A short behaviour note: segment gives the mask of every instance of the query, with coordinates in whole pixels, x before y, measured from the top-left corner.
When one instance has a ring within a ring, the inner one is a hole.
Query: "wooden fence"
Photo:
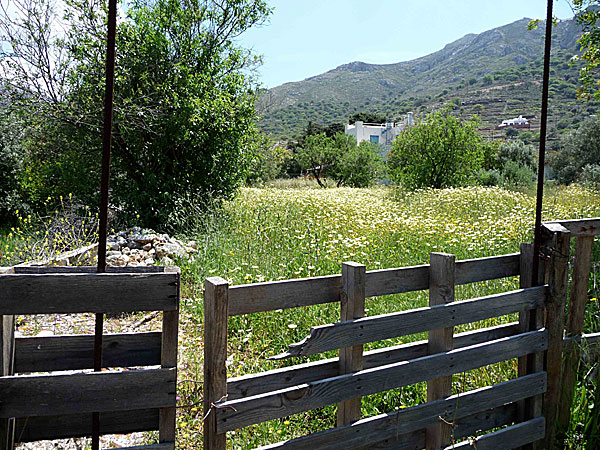
[[[94,267],[14,267],[12,273],[0,275],[0,305],[2,357],[0,388],[0,449],[12,448],[12,443],[91,436],[93,412],[100,412],[100,434],[122,434],[140,431],[159,430],[160,444],[151,448],[174,449],[175,429],[179,292],[180,275],[177,267],[125,268],[107,268],[108,273],[97,274]],[[69,313],[122,313],[135,311],[163,311],[162,332],[110,334],[103,336],[103,372],[81,371],[93,368],[94,335],[62,335],[43,337],[14,337],[14,315]],[[39,372],[71,371],[66,373],[39,374]]]
[[[551,448],[557,421],[564,420],[564,405],[570,405],[568,397],[574,378],[568,367],[563,368],[563,326],[567,288],[570,236],[577,236],[575,271],[567,333],[569,342],[581,339],[582,307],[586,300],[593,236],[598,234],[600,219],[545,224],[547,259],[543,259],[537,285],[532,287],[532,245],[523,243],[521,253],[456,262],[453,255],[432,253],[429,265],[371,271],[356,263],[344,263],[341,275],[234,286],[219,277],[207,278],[205,291],[204,386],[204,449],[216,450],[226,449],[226,433],[243,427],[338,403],[336,428],[263,447],[292,449],[379,448],[411,449],[460,448],[494,449],[519,447],[534,443],[538,447]],[[322,360],[235,378],[227,379],[227,317],[332,302],[341,304],[341,322],[314,327],[303,341],[292,345],[280,358],[298,357],[339,349],[339,358]],[[360,417],[361,396],[427,381],[427,403],[398,411],[364,419]],[[451,375],[519,357],[519,378],[451,396]],[[372,317],[364,317],[365,298],[429,289],[429,307]],[[462,301],[454,300],[455,286],[520,275],[520,290]],[[519,312],[519,322],[453,335],[453,326]],[[430,337],[425,341],[363,352],[365,343],[428,331]],[[479,430],[491,430],[499,427],[503,429],[458,443]],[[577,346],[569,344],[567,348],[572,360],[578,360]],[[598,335],[582,337],[596,343]],[[560,383],[563,372],[567,381]]]

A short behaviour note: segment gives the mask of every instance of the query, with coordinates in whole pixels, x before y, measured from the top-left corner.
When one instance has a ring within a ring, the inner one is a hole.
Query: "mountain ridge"
[[[373,64],[355,61],[340,65],[326,72],[298,81],[285,83],[268,90],[262,95],[261,101],[263,105],[259,127],[275,137],[290,136],[296,134],[310,121],[326,124],[346,121],[351,114],[362,111],[377,112],[394,117],[426,105],[426,109],[435,109],[433,103],[439,103],[438,96],[444,97],[445,103],[457,96],[471,96],[477,88],[481,89],[510,81],[532,81],[541,77],[541,64],[537,67],[543,55],[545,22],[536,29],[528,30],[529,18],[522,18],[514,22],[479,33],[470,33],[446,45],[440,50],[412,60],[386,64]],[[560,79],[574,85],[568,97],[573,97],[576,86],[572,83],[576,68],[561,68],[567,59],[578,51],[577,40],[581,34],[579,26],[573,18],[557,22],[553,31],[553,56],[560,66]]]

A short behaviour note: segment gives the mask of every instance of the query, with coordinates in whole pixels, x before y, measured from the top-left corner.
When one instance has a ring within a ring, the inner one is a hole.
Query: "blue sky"
[[[301,80],[324,72],[351,61],[385,64],[409,60],[437,51],[449,43],[469,33],[479,33],[524,18],[546,18],[546,0],[363,0],[269,0],[275,9],[269,24],[249,31],[239,39],[242,45],[253,49],[264,57],[264,64],[259,70],[261,84],[265,87],[273,87],[286,82]],[[555,15],[560,19],[570,18],[573,14],[566,0],[555,0]]]

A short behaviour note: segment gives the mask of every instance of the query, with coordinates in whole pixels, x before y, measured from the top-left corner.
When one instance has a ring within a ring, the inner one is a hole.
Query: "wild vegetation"
[[[368,270],[428,263],[430,251],[454,253],[460,259],[489,256],[519,251],[520,242],[532,241],[534,196],[498,188],[471,187],[454,189],[406,191],[380,187],[367,189],[333,188],[321,189],[314,182],[312,187],[283,189],[277,188],[244,188],[236,199],[226,203],[223,209],[206,219],[200,233],[192,235],[203,246],[194,261],[181,261],[184,284],[182,359],[182,379],[201,380],[202,368],[202,303],[203,280],[209,276],[222,276],[232,284],[237,284],[340,273],[342,261],[355,261],[365,264]],[[311,326],[339,321],[339,304],[311,307],[229,318],[228,376],[237,376],[306,361],[273,362],[266,358],[287,349],[288,344],[302,340]],[[232,448],[249,448],[328,428],[334,425],[335,410],[333,406],[243,429],[229,435]],[[544,219],[590,217],[600,215],[600,194],[574,186],[550,190],[545,197]],[[425,402],[424,385],[415,385],[403,389],[366,397],[362,405],[363,415],[369,416]],[[452,385],[455,393],[516,376],[516,361],[511,361],[456,376]],[[371,298],[367,303],[367,316],[427,305],[426,292]],[[194,406],[182,410],[178,418],[179,448],[192,448],[202,435],[202,407]],[[518,279],[511,278],[458,288],[457,298],[463,299],[518,288]],[[571,448],[580,448],[587,436],[582,431],[594,410],[579,408],[572,424]],[[586,332],[600,331],[597,287],[592,287],[587,308]],[[180,387],[181,405],[196,405],[201,399],[201,385],[185,381]],[[583,379],[576,398],[592,404],[595,390]],[[516,319],[510,316],[473,325],[488,326]],[[595,273],[599,273],[600,246],[595,248]],[[394,345],[398,340],[374,343],[370,348]],[[403,338],[402,343],[424,339],[423,334]],[[331,352],[315,358],[335,356]]]
[[[255,117],[252,68],[259,60],[252,52],[237,45],[236,38],[247,29],[264,21],[271,10],[263,0],[231,0],[221,3],[200,0],[180,1],[159,0],[150,2],[129,1],[117,28],[117,45],[111,200],[114,210],[126,221],[138,215],[147,226],[168,226],[171,214],[188,202],[203,204],[229,197],[245,178],[255,127]],[[9,176],[0,182],[0,216],[6,216],[7,209],[38,210],[49,197],[53,201],[71,191],[83,205],[96,205],[99,181],[106,31],[106,3],[93,0],[67,0],[63,11],[52,1],[16,0],[0,16],[0,47],[8,49],[0,60],[0,88],[3,100],[0,106],[0,151],[9,157],[1,162]]]

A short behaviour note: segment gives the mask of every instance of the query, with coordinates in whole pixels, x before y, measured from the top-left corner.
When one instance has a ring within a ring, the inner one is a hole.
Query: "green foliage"
[[[250,144],[252,149],[252,154],[247,176],[245,181],[249,184],[256,184],[271,181],[279,177],[284,175],[285,168],[292,156],[291,152],[286,148],[276,144],[263,133],[257,132],[256,133]]]
[[[514,140],[512,141],[508,141],[501,144],[496,157],[497,159],[497,167],[499,168],[504,166],[509,162],[515,162],[520,167],[525,167],[531,170],[536,170],[536,153],[535,149],[532,145],[528,145],[519,140]]]
[[[228,0],[219,4],[202,0],[136,0],[128,3],[125,19],[118,23],[117,38],[111,203],[127,219],[139,214],[142,224],[153,227],[168,224],[170,215],[183,197],[195,197],[195,203],[229,197],[244,179],[249,158],[255,118],[254,95],[249,71],[258,60],[248,51],[237,46],[235,38],[267,17],[269,10],[263,0]],[[11,101],[27,119],[29,160],[27,170],[36,184],[25,186],[31,199],[38,202],[48,196],[55,197],[60,192],[73,192],[85,203],[95,202],[99,179],[99,156],[101,145],[101,117],[104,87],[105,11],[97,3],[84,0],[68,0],[63,20],[66,31],[61,39],[47,40],[48,50],[59,55],[62,65],[46,65],[43,59],[33,60],[43,74],[49,73],[49,87],[37,89],[45,80],[26,78],[27,73],[16,57],[1,62],[5,78],[10,80]],[[25,49],[28,42],[38,42],[47,26],[36,27],[35,16],[44,17],[50,3],[21,0],[38,13],[21,20],[32,29],[28,34],[8,36],[13,48]]]
[[[511,127],[507,127],[505,131],[505,136],[510,139],[515,138],[519,136],[519,132],[517,128]]]
[[[383,166],[382,159],[379,153],[379,146],[368,142],[362,142],[358,146],[354,137],[343,133],[339,133],[330,138],[324,134],[312,135],[306,138],[303,147],[297,149],[296,157],[302,169],[313,175],[321,187],[327,186],[326,176],[336,180],[338,186],[366,187],[372,184],[381,175]]]
[[[373,184],[380,177],[383,172],[383,162],[378,144],[363,141],[357,146],[354,137],[343,134],[338,134],[333,139],[333,144],[338,150],[337,154],[338,158],[334,170],[334,176],[337,181],[337,186],[345,186],[361,188],[367,187]]]
[[[487,170],[482,168],[477,174],[478,184],[485,186],[495,186],[500,185],[502,179],[500,172],[496,169],[491,169]]]
[[[600,64],[600,29],[598,25],[600,17],[600,0],[572,0],[577,16],[577,21],[583,28],[583,33],[578,41],[581,46],[582,53],[579,58],[583,61],[583,65],[580,70],[579,75],[581,86],[578,90],[579,97],[590,99],[592,97],[600,101],[600,89],[598,83],[598,67]]]
[[[15,116],[4,111],[0,111],[0,223],[8,223],[14,220],[14,212],[17,208],[22,210],[26,208],[22,201],[20,193],[20,176],[24,154],[24,150],[20,142],[20,124],[15,121]]]
[[[515,161],[508,161],[501,167],[501,178],[503,186],[510,188],[515,187],[524,187],[532,185],[535,180],[535,172],[530,168],[525,166],[519,165],[519,163]]]
[[[597,118],[593,118],[582,123],[579,128],[563,136],[561,142],[563,149],[556,154],[551,160],[551,165],[555,172],[557,178],[560,183],[567,184],[576,181],[583,167],[590,165],[600,165],[600,120]]]
[[[484,141],[476,131],[477,121],[462,122],[447,111],[432,113],[424,121],[409,129],[396,138],[388,158],[388,167],[392,178],[396,183],[412,188],[460,186],[468,184],[484,162]]]
[[[579,177],[579,181],[585,186],[589,188],[596,189],[600,189],[600,164],[589,164],[584,166]]]

